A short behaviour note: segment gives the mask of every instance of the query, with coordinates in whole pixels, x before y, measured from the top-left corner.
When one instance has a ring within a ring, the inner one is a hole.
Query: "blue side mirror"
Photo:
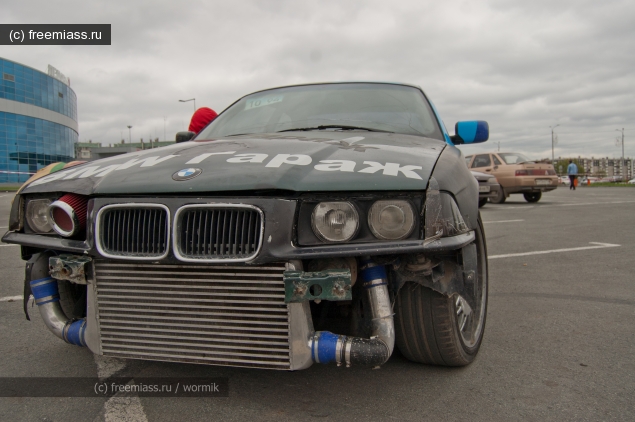
[[[451,137],[454,144],[471,144],[484,142],[488,140],[489,136],[489,124],[485,121],[462,121],[455,124],[455,135]]]

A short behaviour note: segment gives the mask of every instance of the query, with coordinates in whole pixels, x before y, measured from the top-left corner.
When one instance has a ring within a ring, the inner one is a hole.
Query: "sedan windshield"
[[[518,153],[500,153],[498,154],[505,162],[505,163],[510,165],[513,164],[519,164],[527,162],[533,162],[534,160],[529,159],[529,158],[522,154]]]
[[[329,84],[298,86],[274,89],[255,93],[242,98],[227,109],[211,124],[201,132],[197,139],[212,139],[235,135],[303,131],[370,131],[395,133],[424,136],[443,140],[443,136],[429,104],[421,91],[413,87],[388,84],[358,83]]]

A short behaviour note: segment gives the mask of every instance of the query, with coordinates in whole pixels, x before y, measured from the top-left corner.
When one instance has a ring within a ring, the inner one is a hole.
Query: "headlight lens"
[[[48,199],[38,199],[36,200],[32,200],[27,203],[26,210],[26,219],[31,229],[38,233],[48,233],[52,231],[52,223],[49,217],[48,208],[52,201]]]
[[[400,200],[381,200],[374,203],[370,209],[368,220],[369,226],[372,232],[377,238],[385,240],[398,240],[406,238],[411,234],[415,224],[414,213],[412,206],[408,201]]]
[[[343,242],[351,240],[357,232],[359,227],[359,216],[357,211],[353,205],[349,202],[321,202],[313,210],[311,222],[313,230],[316,236],[324,241],[333,242]]]

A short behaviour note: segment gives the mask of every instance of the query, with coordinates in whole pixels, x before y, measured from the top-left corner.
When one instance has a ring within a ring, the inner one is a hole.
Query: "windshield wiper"
[[[224,135],[225,137],[234,136],[251,135],[255,134],[255,132],[251,133],[244,133],[234,134]]]
[[[388,131],[382,130],[363,127],[342,125],[322,125],[314,127],[297,128],[282,130],[275,133],[297,131],[307,131],[320,130],[330,129],[353,130],[362,130],[374,132],[395,133]]]

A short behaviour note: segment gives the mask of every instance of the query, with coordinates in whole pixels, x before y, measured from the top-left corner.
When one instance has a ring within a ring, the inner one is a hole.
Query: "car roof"
[[[422,88],[420,86],[406,83],[385,81],[337,81],[333,82],[318,82],[297,84],[287,85],[268,88],[252,92],[252,93],[245,95],[246,96],[261,92],[277,89],[284,88],[304,86],[322,85],[345,84],[371,84],[394,85],[405,86],[415,88],[423,92]]]

